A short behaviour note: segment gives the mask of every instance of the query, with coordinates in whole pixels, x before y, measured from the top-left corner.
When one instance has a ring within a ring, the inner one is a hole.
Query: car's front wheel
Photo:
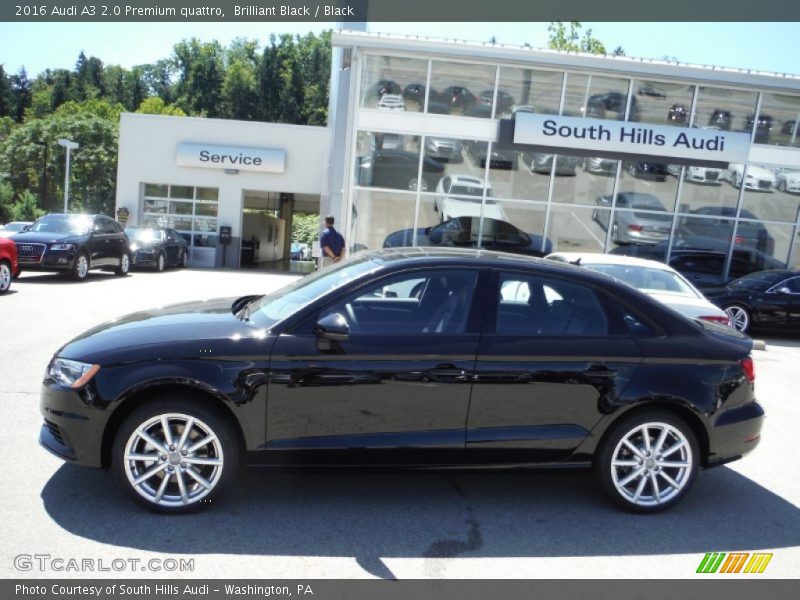
[[[218,498],[221,493],[232,484],[239,464],[240,449],[237,436],[229,422],[216,411],[202,404],[202,399],[186,398],[173,399],[161,398],[140,406],[125,420],[116,435],[113,449],[112,466],[115,477],[122,488],[140,504],[153,511],[164,513],[183,513],[203,508]]]
[[[727,315],[733,328],[743,333],[747,333],[751,325],[751,314],[745,307],[737,304],[733,304],[722,308]]]
[[[78,281],[84,281],[88,274],[90,267],[89,257],[84,253],[80,253],[75,259],[71,271],[72,278]]]
[[[603,442],[595,458],[595,472],[605,492],[620,507],[631,512],[650,513],[662,511],[672,506],[682,499],[691,487],[697,473],[699,461],[698,443],[692,430],[686,423],[671,413],[658,410],[650,410],[625,418],[613,427]]]
[[[159,253],[157,257],[156,262],[154,266],[154,269],[158,272],[163,272],[165,268],[165,257],[163,253]]]
[[[0,264],[0,294],[7,292],[11,285],[12,277],[11,268],[8,262],[2,261]]]
[[[182,268],[187,268],[189,264],[189,258],[188,253],[185,249],[181,254],[181,257],[179,262],[179,266]]]

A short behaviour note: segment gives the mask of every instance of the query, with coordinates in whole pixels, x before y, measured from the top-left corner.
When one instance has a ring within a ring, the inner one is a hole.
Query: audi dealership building
[[[800,265],[800,77],[704,66],[342,30],[334,33],[328,127],[321,127],[125,114],[121,119],[116,210],[126,209],[129,224],[174,226],[191,242],[191,262],[197,266],[237,266],[244,255],[241,247],[255,244],[259,263],[287,257],[293,212],[333,213],[351,254],[388,245],[430,244],[479,245],[540,252],[559,251],[619,252],[667,260],[676,267],[690,260],[691,271],[722,279],[750,270]],[[230,232],[230,244],[221,244],[220,233]]]

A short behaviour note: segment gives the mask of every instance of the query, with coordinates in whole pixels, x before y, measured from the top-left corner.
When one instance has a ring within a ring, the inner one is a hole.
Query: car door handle
[[[455,382],[464,382],[469,381],[470,377],[466,370],[458,368],[454,365],[450,364],[441,364],[432,369],[426,370],[423,375],[437,379],[451,379]]]
[[[612,377],[617,375],[617,371],[608,368],[605,364],[599,363],[595,363],[589,365],[583,372],[583,374],[588,376],[595,377]]]

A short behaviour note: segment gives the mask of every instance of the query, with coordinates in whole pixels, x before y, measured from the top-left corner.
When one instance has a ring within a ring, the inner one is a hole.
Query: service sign
[[[720,163],[744,163],[748,160],[750,145],[750,134],[713,129],[677,127],[639,123],[592,119],[519,112],[515,118],[513,143],[550,147],[556,149],[571,149],[633,155],[640,155]]]
[[[242,170],[275,173],[281,173],[285,172],[286,152],[279,149],[238,147],[184,143],[177,146],[176,162],[177,166],[211,168],[227,170]]]

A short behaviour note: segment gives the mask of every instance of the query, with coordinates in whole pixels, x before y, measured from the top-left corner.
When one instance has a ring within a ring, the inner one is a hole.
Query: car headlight
[[[138,251],[139,247],[140,246],[136,243],[132,243],[129,247],[131,252],[135,252]]]
[[[64,244],[58,243],[60,244],[53,244],[50,248],[51,250],[60,251],[68,251],[73,250],[74,246],[73,244]]]
[[[99,371],[100,367],[99,365],[80,362],[56,357],[53,359],[48,367],[47,376],[61,385],[73,388],[80,388],[90,381],[93,376]]]

